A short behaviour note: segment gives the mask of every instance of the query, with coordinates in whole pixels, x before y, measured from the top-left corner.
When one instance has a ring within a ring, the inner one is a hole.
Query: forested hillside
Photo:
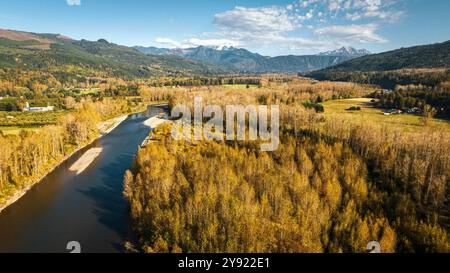
[[[404,48],[378,54],[369,55],[354,59],[325,70],[322,72],[333,71],[383,71],[403,69],[422,68],[437,68],[450,67],[450,40],[443,43]]]
[[[450,80],[450,40],[444,43],[405,48],[383,53],[360,57],[329,68],[309,73],[307,75],[313,78],[322,80],[343,81],[349,81],[367,84],[376,84],[389,89],[395,89],[395,85],[423,85],[431,87],[435,87],[439,84]]]
[[[77,41],[57,34],[38,34],[4,30],[0,30],[0,67],[5,68],[12,68],[30,70],[48,71],[55,75],[62,74],[73,76],[79,74],[93,76],[110,76],[127,78],[172,75],[201,75],[219,73],[226,73],[221,68],[209,65],[175,56],[148,56],[135,49],[114,44],[102,39],[95,42],[83,40]]]

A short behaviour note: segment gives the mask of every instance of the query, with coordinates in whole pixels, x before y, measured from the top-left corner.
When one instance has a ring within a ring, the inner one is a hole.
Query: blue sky
[[[160,1],[150,0],[0,0],[0,28],[49,33],[59,33],[78,39],[97,40],[101,37],[118,44],[166,47],[188,47],[201,45],[216,46],[233,46],[242,47],[265,55],[310,54],[346,46],[365,48],[373,52],[380,52],[402,47],[439,42],[450,40],[450,1],[446,0],[262,0],[166,0]]]

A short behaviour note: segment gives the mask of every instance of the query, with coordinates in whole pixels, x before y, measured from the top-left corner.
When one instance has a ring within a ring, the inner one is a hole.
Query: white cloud
[[[192,38],[184,40],[181,43],[169,38],[159,37],[154,41],[157,43],[165,46],[169,48],[188,48],[201,46],[216,47],[220,48],[227,47],[237,47],[241,45],[239,41],[227,39],[204,39]]]
[[[218,47],[237,47],[241,45],[239,41],[227,39],[204,39],[192,38],[186,41],[185,40],[184,46],[187,47],[207,46]]]
[[[358,20],[362,18],[362,15],[358,13],[347,13],[345,16],[345,18],[349,20],[354,21]]]
[[[314,16],[314,10],[312,9],[310,10],[304,15],[297,15],[297,19],[300,21],[304,21],[312,19]]]
[[[80,6],[81,4],[81,0],[66,0],[67,4],[70,6]]]
[[[399,19],[403,13],[398,10],[399,6],[404,0],[306,0],[304,1],[300,0],[298,6],[302,8],[307,8],[311,7],[323,9],[323,13],[328,13],[328,16],[336,18],[341,16],[346,18],[346,19],[354,21],[366,18],[372,18],[390,21],[395,21]]]
[[[178,42],[169,38],[161,37],[159,37],[155,39],[155,42],[159,44],[163,45],[169,48],[177,48],[181,47],[181,44]]]
[[[184,48],[202,45],[220,47],[224,46],[245,47],[253,50],[263,48],[279,52],[298,52],[302,51],[311,52],[324,49],[328,50],[339,46],[354,46],[359,43],[384,43],[388,40],[378,34],[378,30],[388,22],[392,23],[399,19],[403,13],[400,8],[402,2],[407,0],[291,0],[294,1],[283,6],[249,7],[238,6],[232,9],[216,14],[213,19],[213,24],[217,27],[216,31],[204,33],[182,41],[176,41],[169,39],[160,39],[159,43],[172,47]],[[356,23],[360,21],[364,23]]]
[[[303,1],[299,1],[300,3],[300,7],[305,8],[309,7],[310,6],[317,3],[318,2],[320,1],[318,0],[305,0]]]
[[[273,36],[266,36],[262,37],[254,37],[252,41],[256,42],[260,45],[271,46],[275,45],[278,47],[282,47],[287,48],[291,50],[298,50],[302,49],[307,50],[322,50],[328,48],[334,44],[334,43],[330,41],[320,40],[316,40],[308,39],[300,37]]]
[[[290,5],[284,7],[273,6],[269,7],[254,8],[236,7],[232,10],[214,15],[214,24],[219,27],[220,31],[205,34],[222,37],[233,37],[233,39],[239,41],[239,44],[245,46],[257,46],[257,47],[278,45],[276,47],[286,47],[292,49],[307,48],[322,48],[326,45],[330,45],[330,42],[317,41],[301,37],[290,37],[286,34],[301,28],[301,22],[314,18],[314,9],[309,9],[304,12],[304,15],[295,15],[294,6]]]
[[[271,7],[251,8],[241,7],[236,7],[232,10],[217,14],[215,16],[213,21],[219,28],[231,31],[267,33],[267,32],[274,33],[285,32],[295,30],[296,26],[292,19],[288,15],[287,9],[280,7],[273,6]]]
[[[311,20],[314,16],[314,9],[308,9],[302,17],[298,16],[294,16],[293,6],[289,5],[285,7],[279,7],[273,6],[269,7],[253,8],[236,7],[232,10],[221,13],[215,15],[213,23],[221,30],[215,32],[203,34],[207,36],[225,37],[232,40],[238,46],[253,47],[267,47],[274,46],[287,48],[292,50],[297,49],[310,49],[327,48],[332,44],[328,41],[318,41],[300,37],[291,37],[287,34],[301,28],[300,21]]]
[[[388,41],[374,32],[378,29],[378,24],[373,24],[357,25],[351,24],[353,25],[333,25],[314,30],[315,34],[339,39],[341,41],[357,43],[383,43]]]

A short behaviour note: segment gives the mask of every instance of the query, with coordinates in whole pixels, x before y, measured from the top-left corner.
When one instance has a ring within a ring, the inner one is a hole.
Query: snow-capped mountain
[[[371,52],[365,49],[356,49],[352,47],[343,47],[341,48],[336,50],[324,52],[317,55],[324,56],[341,56],[350,57],[354,58],[372,54]]]
[[[211,64],[238,72],[249,72],[253,73],[272,72],[302,72],[322,69],[339,64],[351,59],[369,54],[368,50],[358,50],[351,48],[345,48],[316,55],[308,55],[296,56],[292,55],[272,57],[263,56],[257,53],[251,52],[243,48],[229,47],[222,47],[200,46],[199,47],[182,49],[167,49],[151,47],[136,47],[134,48],[146,54],[157,55],[175,55],[184,58]]]

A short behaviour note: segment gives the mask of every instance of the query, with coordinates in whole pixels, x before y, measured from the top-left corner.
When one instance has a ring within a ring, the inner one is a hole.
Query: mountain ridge
[[[450,78],[450,41],[427,45],[415,46],[407,48],[402,48],[382,53],[362,57],[355,59],[321,70],[305,73],[304,76],[310,77],[319,80],[354,82],[365,84],[374,84],[386,89],[395,90],[397,85],[420,85],[434,88],[442,83],[448,82]]]
[[[146,54],[155,55],[174,55],[223,67],[236,72],[253,73],[276,72],[296,73],[322,69],[363,55],[366,50],[362,51],[355,50],[351,51],[347,50],[344,54],[332,53],[325,55],[318,54],[316,55],[288,55],[272,57],[263,56],[243,48],[228,47],[224,47],[220,49],[211,47],[201,46],[192,48],[180,49],[172,49],[152,47],[146,47],[136,46],[134,48]]]
[[[386,71],[404,69],[427,68],[433,68],[450,67],[450,40],[444,42],[425,45],[421,45],[397,49],[381,53],[364,56],[325,69],[322,71],[367,71]]]
[[[341,47],[341,48],[334,50],[320,53],[317,55],[324,56],[344,56],[361,57],[366,55],[370,55],[373,54],[369,51],[365,49],[356,49],[352,47]]]
[[[68,70],[67,66],[74,66],[79,71],[92,74],[102,74],[106,76],[135,77],[143,77],[169,75],[196,75],[223,74],[228,72],[216,66],[203,63],[176,56],[168,56],[146,55],[133,48],[108,42],[105,38],[97,41],[77,40],[58,34],[36,33],[12,30],[0,29],[0,66],[7,68],[15,68],[29,70],[52,70],[63,71]]]

